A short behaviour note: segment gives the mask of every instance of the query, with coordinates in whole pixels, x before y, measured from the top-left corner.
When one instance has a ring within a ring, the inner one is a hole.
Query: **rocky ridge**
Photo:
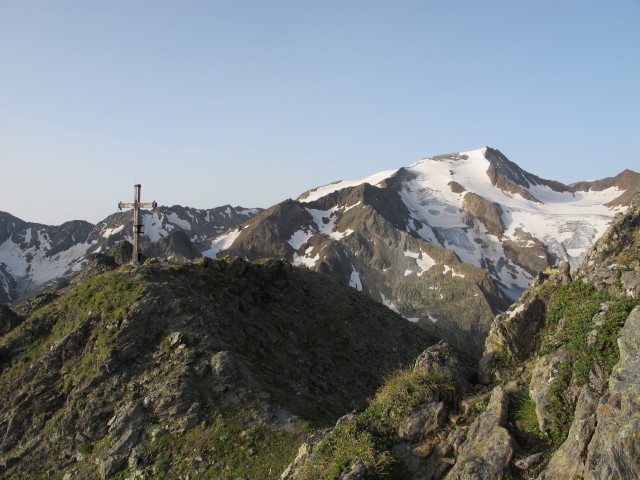
[[[414,357],[436,341],[425,332],[364,295],[325,276],[275,259],[254,263],[231,257],[182,263],[149,259],[142,266],[118,265],[117,259],[127,255],[124,244],[106,254],[99,254],[69,282],[16,307],[21,322],[12,322],[0,339],[0,475],[4,478],[158,478],[276,478],[294,455],[310,425],[322,427],[352,409],[359,409],[380,384],[383,374]],[[2,309],[2,321],[17,314]]]

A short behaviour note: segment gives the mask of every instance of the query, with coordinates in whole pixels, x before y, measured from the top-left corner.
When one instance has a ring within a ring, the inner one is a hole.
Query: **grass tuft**
[[[319,443],[311,457],[302,467],[297,477],[298,480],[330,480],[349,470],[360,461],[367,467],[367,478],[385,478],[404,479],[405,475],[400,464],[390,452],[391,447],[397,440],[397,429],[402,418],[421,404],[436,400],[452,400],[455,392],[452,381],[439,371],[427,371],[420,369],[402,369],[387,375],[383,385],[371,400],[367,409],[350,420],[341,423]]]

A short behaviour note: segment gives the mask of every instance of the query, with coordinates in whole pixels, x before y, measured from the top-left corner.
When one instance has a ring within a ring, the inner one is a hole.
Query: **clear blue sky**
[[[208,208],[225,204],[266,207],[320,185],[337,180],[363,178],[378,171],[405,166],[429,156],[492,145],[531,173],[568,183],[614,175],[626,168],[640,170],[640,27],[640,1],[452,0],[429,1],[377,0],[163,0],[57,1],[0,0],[0,209],[26,220],[54,224],[77,218],[97,222],[115,211],[118,201],[131,201],[134,181],[143,184],[143,201]]]

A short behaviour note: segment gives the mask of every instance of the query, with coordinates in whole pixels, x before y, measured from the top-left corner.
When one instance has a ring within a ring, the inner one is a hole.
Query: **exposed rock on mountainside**
[[[146,246],[142,251],[142,255],[149,258],[164,258],[179,261],[188,261],[193,260],[202,256],[201,252],[195,248],[184,230],[177,230],[163,238]]]
[[[81,221],[72,221],[59,226],[50,226],[26,222],[4,212],[0,212],[0,303],[10,303],[29,293],[48,288],[51,284],[80,270],[95,253],[102,252],[123,240],[131,240],[131,228],[132,212],[116,213],[96,225]],[[201,252],[190,243],[209,249],[209,244],[202,245],[203,241],[211,239],[251,218],[262,210],[227,206],[204,210],[174,206],[159,208],[153,211],[143,211],[142,216],[145,232],[141,237],[141,245],[148,248],[147,256],[162,255],[191,259],[199,257]],[[174,238],[170,235],[182,231],[187,238]],[[161,242],[157,246],[148,245],[153,242]]]
[[[590,251],[578,270],[571,272],[566,262],[560,269],[543,272],[515,305],[494,320],[480,367],[479,385],[467,381],[454,387],[453,381],[459,377],[476,380],[452,348],[441,343],[426,350],[420,358],[439,358],[436,362],[416,362],[415,367],[389,378],[364,411],[339,421],[332,430],[309,438],[283,476],[285,480],[349,478],[362,479],[386,478],[418,480],[443,479],[617,479],[640,478],[640,300],[636,275],[640,270],[640,195],[624,215],[618,215],[609,229]]]
[[[113,257],[100,254],[65,287],[32,300],[23,310],[29,317],[0,338],[0,475],[4,478],[43,478],[53,475],[60,478],[174,478],[275,479],[295,454],[307,424],[322,425],[363,404],[380,384],[383,373],[413,358],[435,341],[425,332],[369,298],[318,273],[273,260],[251,264],[237,258],[207,259],[182,264],[149,259],[141,267],[118,266]]]

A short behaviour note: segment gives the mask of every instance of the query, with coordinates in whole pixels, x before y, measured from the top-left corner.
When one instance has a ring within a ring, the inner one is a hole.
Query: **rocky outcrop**
[[[496,387],[493,391],[487,408],[470,427],[465,442],[460,446],[457,460],[453,468],[446,476],[446,480],[468,480],[501,479],[509,468],[510,463],[514,455],[515,444],[513,439],[505,427],[507,419],[509,398],[502,388]]]
[[[568,284],[571,280],[568,263],[563,263],[558,270],[550,270],[540,273],[530,288],[506,312],[495,317],[485,343],[484,353],[479,365],[480,383],[487,384],[492,382],[495,375],[502,377],[509,375],[509,366],[527,361],[538,345],[531,341],[544,324],[546,318],[547,302],[547,291]],[[544,283],[545,289],[540,288]]]
[[[640,346],[637,336],[640,306],[627,313],[640,297],[633,280],[639,268],[640,238],[637,233],[640,220],[639,197],[631,205],[627,214],[618,216],[603,236],[589,252],[578,269],[570,274],[566,265],[563,271],[540,276],[536,282],[509,311],[495,318],[481,365],[481,378],[486,382],[498,380],[502,383],[525,382],[534,405],[540,436],[548,435],[549,446],[538,446],[546,451],[550,461],[537,468],[540,480],[572,478],[634,478],[639,475],[640,425],[636,413],[640,404],[640,379],[637,375]],[[607,358],[616,358],[618,350],[620,360],[614,366]],[[539,304],[533,311],[529,305]]]
[[[505,229],[502,220],[502,210],[499,204],[491,202],[472,192],[468,192],[464,196],[462,207],[465,211],[469,212],[472,216],[467,220],[470,221],[475,217],[482,223],[489,233],[499,238],[501,237]]]

